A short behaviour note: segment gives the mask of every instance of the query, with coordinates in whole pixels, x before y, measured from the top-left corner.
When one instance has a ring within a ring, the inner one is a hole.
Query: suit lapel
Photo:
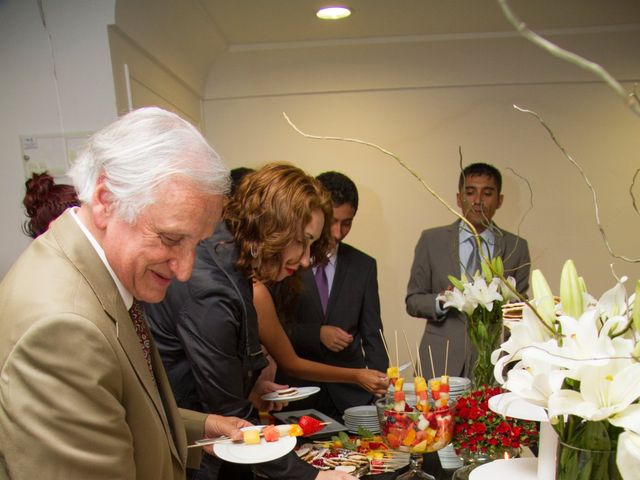
[[[318,313],[318,317],[324,318],[324,316],[320,299],[312,268],[308,268],[303,274],[303,287],[306,292],[309,292],[310,296],[313,300],[313,310]]]
[[[505,256],[506,249],[505,232],[498,227],[494,224],[495,229],[494,232],[495,241],[494,248],[493,257],[500,256],[504,263],[506,255]]]
[[[162,421],[173,454],[184,465],[186,461],[186,451],[183,456],[178,453],[158,389],[150,372],[140,344],[139,339],[128,311],[108,270],[87,238],[77,225],[70,212],[66,211],[52,226],[52,230],[59,244],[69,259],[86,279],[102,306],[106,314],[113,320],[116,336],[121,346],[145,391],[151,399]],[[154,372],[163,371],[159,357],[153,360]],[[171,395],[170,391],[163,391],[164,396]],[[156,358],[155,347],[152,340],[152,349]]]
[[[448,255],[446,256],[448,263],[448,267],[446,271],[453,272],[454,276],[460,277],[462,273],[462,267],[459,258],[459,235],[460,221],[457,221],[447,227],[446,233],[447,237],[446,245],[448,246]]]

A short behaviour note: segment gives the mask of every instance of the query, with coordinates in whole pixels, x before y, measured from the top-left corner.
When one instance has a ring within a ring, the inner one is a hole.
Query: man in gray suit
[[[341,367],[356,368],[369,368],[384,372],[389,364],[380,333],[382,327],[378,289],[376,260],[365,253],[343,242],[350,230],[358,207],[358,191],[353,181],[343,174],[336,172],[326,172],[316,177],[331,194],[334,216],[331,231],[335,246],[326,266],[309,269],[302,274],[302,289],[294,321],[286,324],[286,330],[298,355],[304,358]],[[339,419],[346,408],[370,403],[373,399],[372,395],[357,385],[342,383],[326,383],[321,385],[321,391],[303,404],[297,402],[289,408],[314,408]],[[297,385],[309,385],[308,382],[287,378],[280,374],[277,381]],[[325,282],[323,287],[318,282]]]
[[[0,478],[23,479],[101,479],[176,480],[185,478],[186,467],[199,465],[201,449],[191,449],[187,456],[187,444],[205,436],[231,435],[241,439],[239,427],[249,424],[243,420],[177,409],[160,357],[136,301],[159,302],[164,296],[173,277],[185,281],[191,275],[197,243],[211,234],[221,212],[223,196],[228,188],[228,171],[197,129],[176,115],[157,108],[145,108],[130,113],[93,135],[70,171],[82,205],[66,211],[18,259],[0,285]]]
[[[466,320],[463,314],[452,308],[445,309],[436,297],[451,286],[448,274],[459,278],[463,272],[470,278],[479,265],[472,260],[474,256],[473,236],[463,222],[457,221],[452,224],[423,231],[416,247],[405,301],[408,314],[415,317],[428,319],[428,323],[421,341],[420,351],[423,361],[428,358],[428,346],[431,346],[436,375],[444,374],[444,369],[447,339],[449,343],[448,374],[470,376],[471,361],[474,355],[471,344],[467,339]],[[495,213],[503,202],[501,174],[494,166],[482,163],[475,163],[466,167],[460,174],[457,197],[457,204],[465,218],[474,226],[481,237],[484,253],[489,258],[500,256],[504,262],[505,276],[513,276],[516,280],[516,289],[525,296],[529,286],[530,257],[526,240],[499,228],[492,220]]]

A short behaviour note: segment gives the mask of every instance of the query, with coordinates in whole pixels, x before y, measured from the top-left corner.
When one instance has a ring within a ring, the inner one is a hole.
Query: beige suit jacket
[[[203,435],[205,414],[178,410],[156,348],[152,344],[152,361],[157,387],[150,373],[129,314],[109,272],[68,211],[27,248],[0,284],[0,465],[4,463],[4,475],[14,479],[83,479],[139,479],[152,480],[184,478],[187,461],[187,443]],[[195,466],[200,459],[193,457],[190,466]]]

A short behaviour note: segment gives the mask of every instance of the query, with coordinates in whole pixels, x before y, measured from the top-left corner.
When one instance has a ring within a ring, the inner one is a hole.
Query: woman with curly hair
[[[81,205],[75,189],[72,185],[62,184],[56,184],[54,178],[46,172],[41,173],[33,173],[31,178],[25,182],[26,192],[23,202],[29,220],[24,221],[23,228],[24,233],[32,238],[36,238],[47,230],[51,222],[64,212],[67,208]]]
[[[386,387],[385,373],[364,369],[343,369],[307,361],[297,357],[278,319],[270,316],[270,326],[261,325],[253,303],[254,289],[284,281],[294,282],[297,269],[308,267],[312,258],[326,259],[329,246],[332,206],[329,195],[315,179],[294,166],[283,164],[270,164],[244,178],[224,208],[221,222],[213,235],[198,247],[192,278],[186,283],[173,282],[163,303],[145,306],[146,312],[179,406],[200,411],[257,419],[256,408],[268,410],[272,404],[260,404],[260,395],[279,387],[271,382],[256,383],[261,371],[268,363],[261,340],[280,367],[298,376],[311,375],[313,379],[360,383],[371,391],[382,392]],[[253,466],[258,473],[269,478],[290,479],[306,479],[353,478],[340,472],[320,472],[291,454],[280,459]],[[194,479],[245,478],[246,472],[229,471],[233,467],[209,456]]]

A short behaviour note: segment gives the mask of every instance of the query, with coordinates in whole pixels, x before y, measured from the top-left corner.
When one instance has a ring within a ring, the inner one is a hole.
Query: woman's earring
[[[253,258],[257,258],[258,254],[257,253],[257,248],[255,244],[252,244],[250,248],[250,251],[251,255]]]

